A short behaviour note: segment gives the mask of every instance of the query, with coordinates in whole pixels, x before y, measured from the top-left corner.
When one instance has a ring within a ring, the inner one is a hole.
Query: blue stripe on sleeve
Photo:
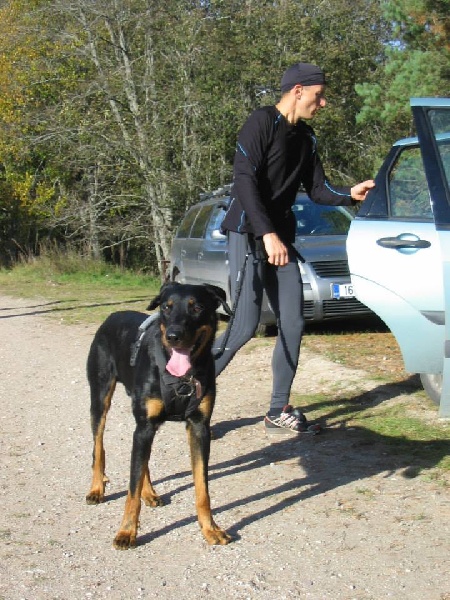
[[[351,194],[348,194],[340,192],[336,190],[331,186],[327,180],[325,180],[325,186],[335,195],[344,197],[351,198]]]

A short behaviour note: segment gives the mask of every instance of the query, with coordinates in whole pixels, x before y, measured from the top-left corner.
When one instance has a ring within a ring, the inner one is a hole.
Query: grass
[[[310,419],[324,420],[328,427],[344,427],[360,434],[368,443],[382,446],[383,452],[399,459],[399,464],[405,466],[404,476],[410,478],[420,475],[425,479],[446,486],[450,485],[450,422],[437,419],[437,408],[418,385],[413,385],[409,379],[404,382],[394,381],[383,384],[381,395],[376,390],[369,392],[354,392],[351,397],[337,395],[330,401],[329,397],[322,394],[302,396],[295,394],[293,399],[296,404],[306,407]]]
[[[41,258],[28,260],[20,263],[10,270],[0,269],[0,289],[3,294],[16,297],[42,299],[42,303],[40,313],[58,317],[62,321],[69,324],[78,323],[100,323],[111,311],[132,308],[145,311],[150,299],[159,291],[160,283],[158,278],[119,269],[98,261],[86,260],[79,256],[70,254],[63,256],[57,254],[45,255]]]
[[[450,472],[449,421],[438,421],[436,408],[427,398],[416,377],[408,375],[404,370],[401,356],[396,340],[380,321],[372,319],[307,326],[302,346],[345,367],[360,370],[365,378],[380,382],[379,393],[382,399],[376,403],[374,392],[355,392],[350,399],[348,393],[336,391],[331,400],[322,393],[292,399],[307,408],[312,418],[324,417],[331,426],[344,425],[358,430],[371,443],[382,442],[389,452],[410,458],[409,474],[414,477],[420,472],[430,480],[443,482]],[[161,284],[157,278],[120,270],[98,262],[84,260],[74,254],[50,256],[23,262],[11,270],[0,270],[0,288],[3,295],[33,299],[39,306],[39,313],[66,323],[100,323],[111,311],[131,308],[144,311],[150,298],[155,295]],[[273,338],[259,338],[257,344],[273,344]]]
[[[364,430],[366,436],[373,441],[382,441],[390,453],[408,457],[417,465],[408,469],[405,476],[415,476],[420,473],[432,480],[437,480],[446,485],[450,484],[450,421],[437,419],[437,408],[426,395],[417,376],[405,372],[401,353],[395,338],[382,322],[376,319],[368,321],[360,320],[350,323],[327,323],[307,328],[303,346],[351,369],[361,370],[364,376],[381,383],[378,388],[379,400],[374,399],[376,391],[356,393],[352,398],[336,396],[332,408],[327,398],[321,395],[298,398],[300,404],[308,406],[315,418],[325,418],[330,425],[342,424]]]

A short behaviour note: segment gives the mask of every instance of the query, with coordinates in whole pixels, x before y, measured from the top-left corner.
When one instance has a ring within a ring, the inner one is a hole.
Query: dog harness
[[[159,328],[156,334],[159,343],[155,343],[155,358],[160,377],[161,396],[164,404],[168,421],[182,421],[187,419],[198,407],[203,397],[202,386],[199,380],[189,373],[180,377],[174,376],[166,370],[167,361],[160,338],[160,333]],[[144,337],[148,329],[154,322],[159,321],[159,314],[156,313],[151,315],[143,321],[139,327],[136,340],[132,346],[130,360],[130,366],[135,367],[138,354]]]

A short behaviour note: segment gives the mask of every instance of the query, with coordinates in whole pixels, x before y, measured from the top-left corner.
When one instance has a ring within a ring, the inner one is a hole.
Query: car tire
[[[442,390],[442,373],[421,373],[420,377],[422,385],[427,394],[434,403],[439,406]]]
[[[277,335],[278,330],[276,325],[274,324],[263,324],[259,323],[257,328],[255,332],[255,336],[258,337],[272,337]]]
[[[267,326],[263,324],[259,323],[256,329],[254,336],[257,337],[265,337],[267,334]]]

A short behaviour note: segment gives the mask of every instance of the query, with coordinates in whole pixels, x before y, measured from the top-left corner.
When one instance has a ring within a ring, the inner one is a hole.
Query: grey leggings
[[[238,351],[254,334],[259,322],[264,288],[276,317],[278,328],[278,335],[272,358],[273,387],[270,405],[270,412],[275,413],[280,411],[285,404],[289,403],[290,390],[297,368],[304,325],[303,310],[303,287],[297,258],[293,252],[288,265],[280,268],[269,264],[255,249],[250,236],[229,231],[228,239],[231,285],[231,297],[234,299],[238,277],[242,277],[242,270],[245,260],[246,264],[234,321],[223,353],[217,354],[215,358],[216,376],[220,374]],[[215,352],[222,348],[222,343],[226,334],[222,334],[215,342]],[[253,373],[249,372],[247,376],[251,378]]]

